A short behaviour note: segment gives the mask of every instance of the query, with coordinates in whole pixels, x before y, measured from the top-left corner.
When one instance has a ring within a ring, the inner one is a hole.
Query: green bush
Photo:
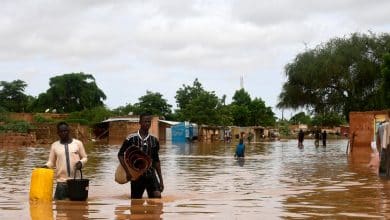
[[[9,116],[8,116],[9,114],[4,108],[0,106],[0,122],[8,122],[9,120]]]
[[[41,123],[54,122],[54,121],[55,120],[46,118],[39,114],[35,114],[37,115],[34,115],[34,121],[38,123]]]
[[[86,120],[88,125],[92,125],[96,123],[100,122],[112,116],[113,114],[111,111],[104,107],[97,107],[92,109],[87,109],[83,111],[78,112],[74,112],[70,113],[69,118],[66,120],[74,120],[78,121],[79,120]]]
[[[278,125],[279,129],[278,128],[280,135],[281,135],[286,137],[290,135],[291,135],[289,127],[289,125],[288,121],[280,121]]]
[[[12,122],[2,125],[0,125],[0,132],[9,132],[9,131],[13,132],[26,133],[30,130],[34,128],[31,124],[25,121],[12,121]]]

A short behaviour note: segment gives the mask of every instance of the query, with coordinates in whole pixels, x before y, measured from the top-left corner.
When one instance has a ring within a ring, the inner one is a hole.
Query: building
[[[388,109],[383,111],[352,112],[349,113],[349,144],[347,149],[347,153],[351,156],[351,161],[354,162],[371,164],[375,160],[375,156],[371,156],[375,153],[375,149],[372,149],[372,146],[376,147],[376,132],[381,122],[389,119],[390,112]],[[389,169],[389,167],[386,168]]]
[[[110,118],[95,125],[93,129],[94,135],[96,140],[109,145],[118,145],[122,144],[124,140],[129,134],[137,132],[139,128],[139,115],[130,115],[132,116],[114,117]],[[160,137],[159,128],[159,116],[153,116],[151,124],[150,133],[158,138]]]

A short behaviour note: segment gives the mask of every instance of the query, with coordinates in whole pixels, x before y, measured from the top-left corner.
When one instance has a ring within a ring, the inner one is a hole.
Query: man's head
[[[152,115],[149,113],[144,113],[142,114],[141,114],[139,119],[140,129],[141,130],[145,132],[147,132],[150,128],[151,127]]]
[[[68,142],[70,138],[70,134],[69,125],[65,122],[59,122],[57,125],[57,132],[61,142]]]

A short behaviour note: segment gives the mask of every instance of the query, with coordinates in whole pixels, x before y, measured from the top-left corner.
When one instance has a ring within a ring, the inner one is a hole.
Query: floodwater
[[[161,146],[160,154],[165,186],[162,199],[129,200],[130,184],[119,185],[114,180],[114,172],[118,163],[116,157],[119,146],[87,146],[89,160],[83,173],[90,181],[88,202],[61,201],[50,204],[30,204],[28,196],[32,168],[46,163],[49,152],[49,147],[38,147],[0,148],[0,219],[180,219],[337,219],[390,219],[390,185],[388,181],[379,178],[375,172],[367,166],[366,158],[349,159],[346,154],[347,140],[329,140],[327,147],[315,147],[312,140],[305,140],[303,149],[298,149],[296,139],[284,142],[254,143],[247,145],[245,160],[238,161],[233,158],[235,143],[201,143],[177,145],[167,144]]]

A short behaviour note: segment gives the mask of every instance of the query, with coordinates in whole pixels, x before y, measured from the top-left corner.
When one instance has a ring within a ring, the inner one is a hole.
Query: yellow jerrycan
[[[32,172],[30,187],[30,192],[29,196],[30,198],[30,202],[42,202],[40,201],[47,202],[51,202],[52,200],[53,188],[53,181],[54,171],[53,169],[41,168],[35,168]]]

